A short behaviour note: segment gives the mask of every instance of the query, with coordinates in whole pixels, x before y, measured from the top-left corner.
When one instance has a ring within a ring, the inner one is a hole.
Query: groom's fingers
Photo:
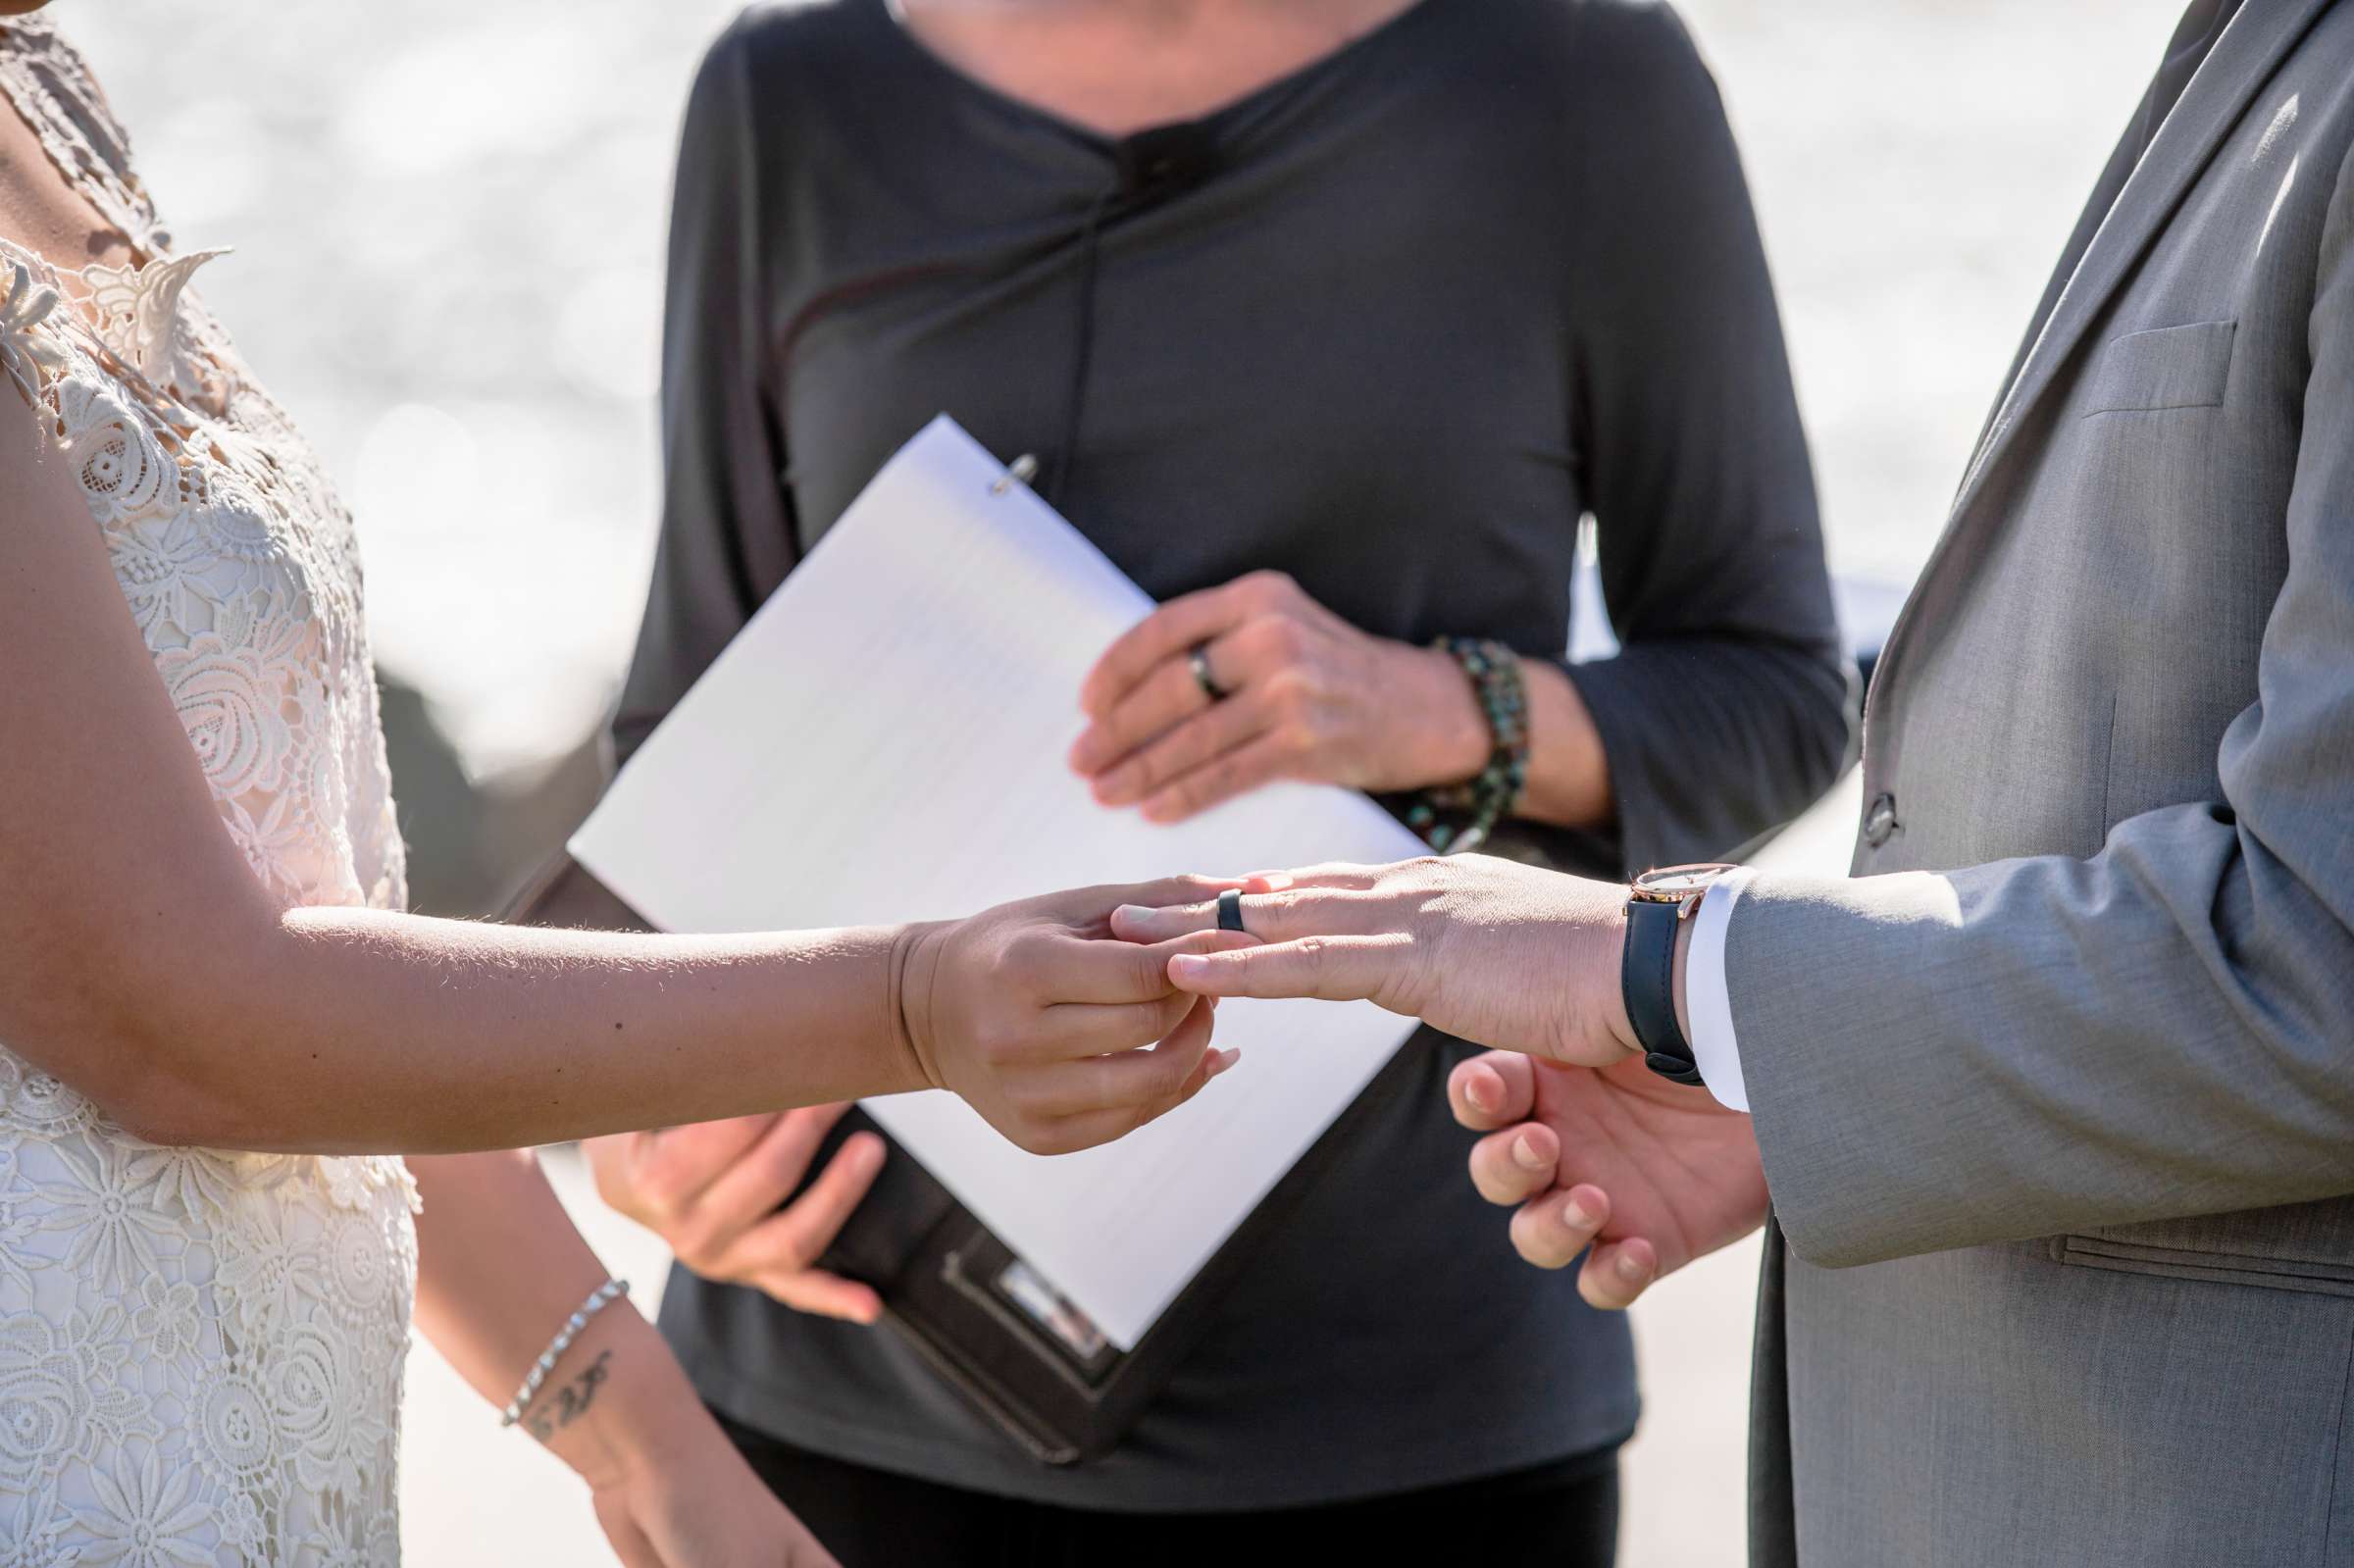
[[[1596,1247],[1589,1255],[1577,1281],[1580,1294],[1590,1305],[1607,1310],[1622,1310],[1631,1305],[1656,1279],[1660,1260],[1653,1243],[1641,1238],[1628,1238]]]
[[[1308,938],[1215,953],[1179,955],[1168,960],[1168,977],[1179,989],[1209,996],[1287,997],[1344,1000],[1372,998],[1386,988],[1411,954],[1411,939],[1404,934]]]
[[[1607,1192],[1591,1184],[1579,1184],[1565,1192],[1549,1192],[1523,1205],[1513,1215],[1510,1229],[1512,1245],[1524,1260],[1540,1268],[1557,1269],[1566,1266],[1590,1246],[1610,1218],[1611,1206]]]
[[[1495,1133],[1475,1143],[1469,1158],[1469,1170],[1474,1187],[1486,1201],[1502,1206],[1515,1206],[1553,1189],[1557,1178],[1561,1148],[1556,1133],[1539,1123],[1528,1123]]]
[[[1260,890],[1261,885],[1244,888],[1240,908],[1245,932],[1262,941],[1285,941],[1314,936],[1361,935],[1381,931],[1394,915],[1395,901],[1370,887],[1370,874],[1357,868],[1339,867],[1293,874],[1291,885]],[[1156,941],[1191,932],[1216,929],[1219,918],[1215,896],[1179,901],[1131,900],[1112,911],[1111,933],[1130,941]]]
[[[1524,1120],[1531,1114],[1535,1095],[1535,1073],[1530,1059],[1521,1053],[1494,1051],[1458,1063],[1450,1076],[1448,1089],[1450,1106],[1458,1124],[1473,1131],[1487,1132]]]

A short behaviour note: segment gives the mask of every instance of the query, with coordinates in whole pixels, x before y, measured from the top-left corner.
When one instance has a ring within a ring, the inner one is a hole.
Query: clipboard
[[[1399,859],[1423,847],[1376,800],[1329,785],[1278,783],[1175,825],[1104,810],[1062,759],[1083,722],[1074,697],[1101,649],[1152,611],[1153,600],[1026,484],[1030,462],[1001,463],[943,414],[897,451],[640,745],[523,907],[537,922],[742,933],[948,918],[1049,888],[1150,881],[1176,869]],[[874,1286],[916,1349],[1027,1450],[1053,1464],[1106,1453],[1192,1345],[1254,1239],[1283,1223],[1356,1126],[1401,1083],[1410,1024],[1369,1002],[1251,1000],[1222,1012],[1217,1033],[1246,1056],[1218,1087],[1110,1144],[1046,1159],[1010,1144],[963,1101],[939,1090],[869,1100],[836,1137],[872,1125],[899,1151],[828,1265]]]
[[[871,1189],[816,1265],[873,1287],[884,1304],[883,1329],[899,1336],[936,1374],[1019,1449],[1044,1466],[1066,1467],[1108,1455],[1206,1331],[1224,1294],[1266,1238],[1283,1228],[1312,1186],[1387,1100],[1406,1091],[1420,1049],[1443,1037],[1426,1029],[1407,1040],[1248,1216],[1131,1348],[1116,1347],[866,1113],[855,1107],[833,1128],[808,1167],[812,1179],[850,1136],[863,1130],[882,1137],[892,1148]],[[501,917],[510,924],[647,932],[652,926],[568,854],[560,854]]]

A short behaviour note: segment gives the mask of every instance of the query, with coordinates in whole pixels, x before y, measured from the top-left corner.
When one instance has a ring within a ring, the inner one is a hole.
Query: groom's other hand
[[[849,1105],[842,1103],[589,1139],[584,1145],[601,1196],[614,1209],[660,1235],[685,1266],[706,1279],[757,1289],[795,1310],[861,1323],[876,1322],[882,1305],[871,1288],[814,1266],[874,1184],[886,1156],[881,1137],[863,1131],[847,1138],[807,1189],[799,1190],[823,1141]]]
[[[1475,1143],[1468,1162],[1474,1187],[1491,1203],[1513,1208],[1510,1240],[1525,1261],[1553,1270],[1582,1259],[1579,1293],[1595,1307],[1622,1310],[1659,1279],[1757,1229],[1766,1214],[1767,1189],[1749,1116],[1722,1107],[1705,1088],[1671,1084],[1632,1057],[1601,1069],[1559,1065],[1509,1052],[1493,1052],[1459,1063],[1449,1079],[1449,1100],[1458,1123],[1488,1135]]]

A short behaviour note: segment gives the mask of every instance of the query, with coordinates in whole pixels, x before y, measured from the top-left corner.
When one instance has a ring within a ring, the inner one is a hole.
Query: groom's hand
[[[1174,986],[1167,966],[1179,955],[1214,952],[1250,939],[1214,930],[1189,932],[1142,947],[1113,937],[1109,920],[1114,907],[1199,901],[1228,887],[1264,887],[1264,882],[1176,878],[1146,884],[1082,889],[1004,905],[966,920],[909,928],[895,956],[891,990],[896,1033],[928,1084],[954,1090],[1007,1138],[1033,1153],[1064,1153],[1116,1138],[1189,1099],[1234,1061],[1232,1053],[1211,1051],[1212,1003]]]
[[[1762,1223],[1767,1205],[1765,1179],[1749,1116],[1723,1108],[1705,1088],[1674,1085],[1632,1057],[1603,1069],[1556,1065],[1510,1052],[1493,1052],[1459,1064],[1450,1077],[1449,1099],[1458,1123],[1489,1135],[1474,1145],[1469,1162],[1474,1187],[1491,1202],[1513,1208],[1510,1240],[1524,1259],[1542,1268],[1561,1268],[1584,1256],[1578,1283],[1583,1297],[1598,1308],[1625,1308],[1658,1279],[1746,1235]]]
[[[1305,997],[1370,1000],[1475,1042],[1576,1064],[1606,1066],[1637,1051],[1619,986],[1626,889],[1485,856],[1426,857],[1385,866],[1328,866],[1274,878],[1275,890],[1242,899],[1243,924],[1255,944],[1238,949],[1174,956],[1168,970],[1176,986],[1205,996]],[[1115,911],[1112,930],[1133,941],[1162,941],[1216,926],[1214,902]]]

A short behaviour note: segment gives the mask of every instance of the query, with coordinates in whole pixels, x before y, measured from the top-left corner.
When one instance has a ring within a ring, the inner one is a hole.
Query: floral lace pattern
[[[151,1145],[125,1134],[72,1088],[0,1047],[0,1568],[261,1568],[261,1564],[381,1568],[397,1562],[397,1411],[415,1261],[414,1188],[397,1158],[306,1158]],[[402,905],[406,894],[361,611],[361,580],[350,521],[307,447],[245,374],[226,336],[186,289],[190,275],[219,251],[172,255],[80,59],[43,23],[13,20],[0,28],[0,86],[74,186],[131,238],[143,264],[68,273],[0,240],[0,369],[68,460],[226,825],[256,876],[282,904]]]

